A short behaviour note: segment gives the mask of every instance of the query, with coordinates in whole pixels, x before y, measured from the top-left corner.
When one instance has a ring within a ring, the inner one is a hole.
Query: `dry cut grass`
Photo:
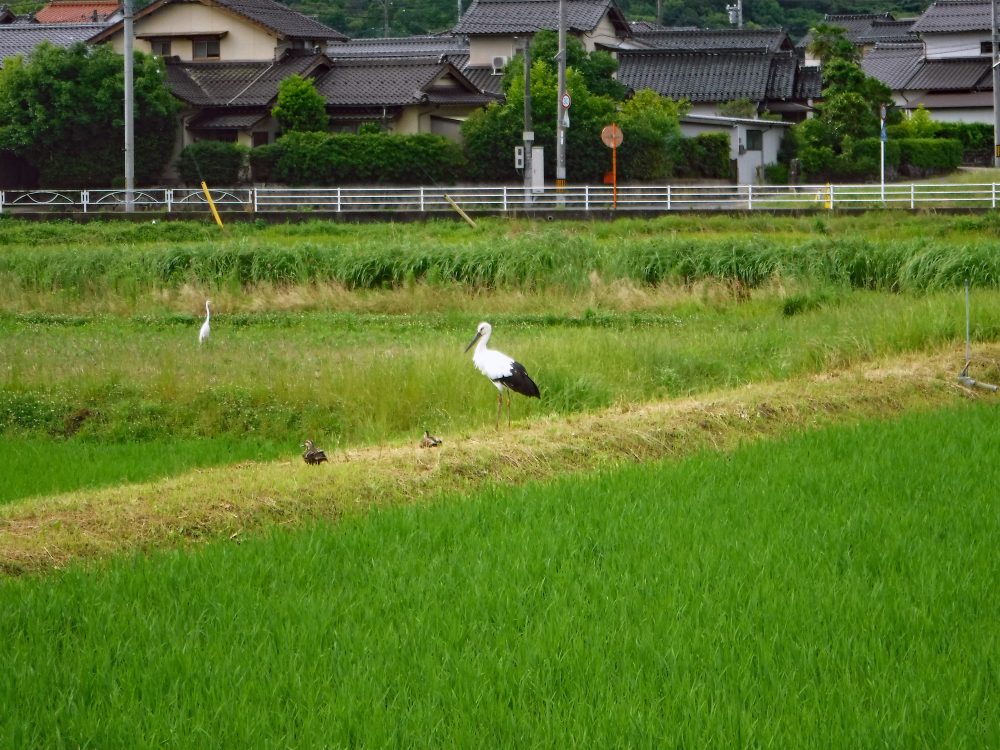
[[[298,456],[285,461],[243,464],[200,470],[159,481],[36,499],[0,508],[0,572],[13,575],[57,569],[73,561],[97,559],[118,553],[181,545],[227,537],[237,542],[245,535],[274,524],[295,524],[317,518],[334,519],[379,505],[420,502],[446,492],[465,492],[493,483],[517,483],[633,462],[679,457],[703,450],[725,450],[755,439],[788,434],[830,424],[891,417],[908,410],[931,409],[970,399],[997,397],[985,390],[967,390],[956,382],[962,360],[954,350],[890,358],[816,376],[761,384],[689,398],[564,417],[548,417],[495,432],[442,435],[445,444],[435,449],[420,449],[418,435],[410,443],[331,451],[331,463],[307,467]],[[1000,345],[980,353],[983,362],[1000,359]],[[977,377],[996,380],[994,371],[981,369]]]

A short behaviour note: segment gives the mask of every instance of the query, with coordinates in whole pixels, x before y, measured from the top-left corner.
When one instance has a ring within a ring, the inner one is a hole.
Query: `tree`
[[[891,90],[879,81],[864,74],[857,63],[841,58],[834,58],[824,67],[822,101],[817,107],[817,116],[798,125],[793,130],[805,176],[814,178],[853,177],[866,177],[869,167],[858,162],[854,155],[855,146],[860,141],[877,137],[879,133],[880,111],[881,106],[890,107],[892,103]],[[899,120],[899,113],[891,109],[890,120]]]
[[[328,129],[329,121],[325,101],[315,88],[313,81],[295,74],[280,82],[276,105],[272,110],[272,114],[278,121],[285,132],[324,132]]]
[[[825,66],[833,59],[855,62],[859,59],[859,50],[846,37],[846,28],[826,23],[820,23],[808,30],[812,38],[808,46],[809,52],[820,60],[821,64]]]
[[[649,89],[639,91],[622,105],[617,121],[623,132],[623,144],[618,150],[618,172],[624,180],[655,180],[673,176],[676,149],[681,136],[679,118],[691,108],[688,102],[671,100]]]
[[[64,49],[44,42],[25,59],[19,57],[7,58],[0,73],[0,148],[14,152],[38,170],[41,185],[54,187],[107,187],[124,184],[124,58],[107,45],[92,47],[80,42]],[[150,55],[135,53],[133,73],[134,90],[135,174],[138,184],[157,182],[170,158],[175,140],[178,104],[166,86],[160,62]]]
[[[613,77],[618,69],[618,62],[607,51],[597,50],[588,54],[580,41],[572,36],[567,36],[566,45],[567,68],[572,68],[580,73],[589,91],[594,94],[608,97],[619,101],[624,99],[628,88]],[[553,72],[557,72],[558,35],[555,31],[541,30],[534,35],[531,44],[531,54],[532,64],[541,63]],[[517,54],[505,68],[502,84],[504,91],[509,89],[513,80],[517,78],[523,79],[523,55]]]

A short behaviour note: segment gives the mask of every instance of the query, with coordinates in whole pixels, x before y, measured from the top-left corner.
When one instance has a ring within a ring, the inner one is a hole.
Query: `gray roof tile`
[[[556,30],[558,26],[558,0],[475,0],[453,29],[457,34],[497,34],[504,35],[535,32],[541,30]],[[609,14],[620,36],[627,36],[631,34],[627,20],[615,0],[566,0],[567,29],[573,32],[588,32],[594,30],[605,14]]]
[[[633,24],[633,34],[635,41],[651,49],[689,51],[712,50],[735,50],[740,49],[777,51],[783,49],[792,49],[793,45],[787,34],[782,29],[711,29],[667,28],[645,31],[636,30]]]
[[[168,86],[177,97],[196,106],[266,106],[275,99],[280,82],[294,74],[304,75],[315,69],[317,65],[328,65],[329,61],[322,55],[291,55],[278,62],[257,61],[235,62],[180,62],[168,60],[166,75]]]
[[[987,31],[991,29],[991,0],[937,0],[915,21],[912,28],[914,32],[921,34],[928,33],[979,31]]]
[[[992,89],[990,60],[982,58],[953,58],[949,59],[924,60],[906,85],[908,90],[925,90],[944,91],[953,90]]]
[[[215,0],[220,6],[274,30],[289,38],[323,39],[330,40],[347,40],[347,36],[289,7],[272,0]]]
[[[71,24],[30,24],[13,23],[0,25],[0,68],[4,59],[18,55],[26,55],[43,42],[47,41],[58,47],[68,47],[77,42],[84,42],[107,27],[105,23]]]
[[[462,37],[449,35],[428,35],[424,36],[356,39],[329,43],[326,50],[327,55],[334,58],[355,57],[403,57],[464,54],[468,55],[469,47],[468,41]]]
[[[894,90],[902,90],[910,79],[923,62],[924,48],[922,42],[898,44],[879,44],[861,60],[861,67],[866,74],[875,78]]]
[[[384,58],[357,60],[338,59],[329,71],[316,81],[316,88],[331,106],[339,107],[372,106],[402,106],[426,102],[483,105],[494,99],[479,90],[451,63],[433,58]],[[457,85],[447,87],[438,83],[443,78],[455,81]]]
[[[741,52],[700,52],[642,51],[636,50],[619,52],[619,80],[634,90],[649,88],[665,96],[677,99],[685,98],[693,102],[728,101],[746,98],[752,101],[761,101],[766,98],[771,66],[771,55],[763,53]]]

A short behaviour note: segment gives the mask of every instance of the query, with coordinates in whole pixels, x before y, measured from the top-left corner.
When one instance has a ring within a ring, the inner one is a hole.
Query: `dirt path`
[[[517,483],[624,463],[684,456],[702,449],[728,450],[745,441],[788,434],[804,429],[871,418],[889,418],[909,410],[940,408],[974,399],[999,399],[995,393],[961,387],[955,378],[962,363],[960,353],[949,351],[899,357],[809,378],[759,384],[687,398],[563,418],[547,418],[496,433],[440,435],[445,443],[437,449],[419,449],[417,435],[411,444],[349,450],[331,455],[330,463],[308,467],[297,457],[284,462],[246,463],[204,470],[153,482],[30,500],[0,508],[0,574],[13,575],[57,569],[72,561],[97,559],[117,553],[187,544],[200,540],[226,538],[238,542],[244,535],[274,524],[294,524],[310,519],[333,519],[377,505],[419,501],[449,491],[464,492],[495,483]],[[1000,357],[1000,345],[978,353],[977,362],[995,363]],[[996,371],[980,368],[973,373],[986,380]]]

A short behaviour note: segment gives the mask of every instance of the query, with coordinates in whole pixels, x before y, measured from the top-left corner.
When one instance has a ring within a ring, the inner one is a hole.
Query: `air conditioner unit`
[[[493,75],[500,75],[508,60],[507,56],[494,56],[492,62],[492,71]]]

